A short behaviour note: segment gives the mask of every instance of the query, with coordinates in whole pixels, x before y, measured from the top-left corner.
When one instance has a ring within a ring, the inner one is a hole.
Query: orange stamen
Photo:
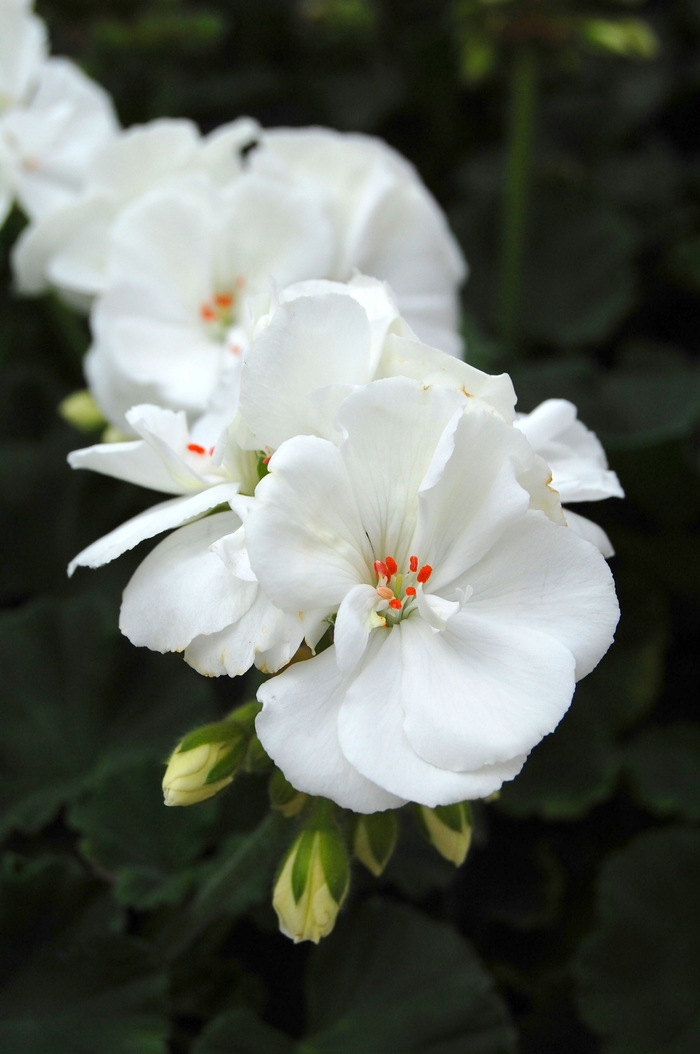
[[[402,602],[398,599],[395,598],[389,602],[389,607],[396,610],[400,610],[402,606]]]
[[[417,581],[422,584],[426,583],[430,577],[433,569],[430,565],[424,565],[418,573],[417,577]]]
[[[213,446],[209,448],[208,453],[210,457],[213,456],[214,450],[215,449]]]
[[[233,296],[229,294],[219,294],[214,297],[214,300],[216,306],[222,309],[228,309],[232,306],[233,300]]]
[[[216,314],[213,308],[208,304],[203,304],[200,309],[200,315],[204,322],[209,322],[214,321],[216,317]]]
[[[190,443],[187,447],[188,450],[192,452],[197,454],[204,455],[206,452],[204,447],[198,444]]]
[[[386,556],[385,559],[384,564],[389,573],[389,576],[393,576],[398,570],[398,566],[394,558],[390,556]]]
[[[409,560],[409,567],[411,572],[415,573],[418,569],[418,560],[417,556],[411,556]]]
[[[385,564],[381,561],[374,561],[374,568],[375,572],[379,578],[383,578],[387,580],[391,577]]]
[[[416,591],[415,587],[411,586],[408,586],[405,591],[407,596],[414,596],[416,595]]]

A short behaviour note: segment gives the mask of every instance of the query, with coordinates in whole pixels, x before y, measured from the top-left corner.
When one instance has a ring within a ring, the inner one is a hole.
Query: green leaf
[[[98,598],[87,596],[66,601],[42,600],[0,617],[0,659],[5,697],[0,717],[0,760],[4,773],[0,794],[0,833],[16,827],[31,833],[47,822],[63,804],[70,802],[102,778],[156,752],[167,752],[184,727],[212,717],[211,687],[176,657],[161,657],[134,648],[116,632],[116,611]]]
[[[284,1034],[258,1020],[252,1012],[245,1008],[236,1008],[220,1015],[213,1020],[193,1044],[191,1054],[287,1054],[291,1054],[294,1044],[292,1040]]]
[[[147,759],[106,778],[69,810],[67,822],[84,836],[80,847],[86,856],[115,878],[115,894],[121,903],[144,909],[179,900],[192,885],[195,871],[191,866],[205,847],[215,819],[216,805],[212,800],[191,808],[165,809],[160,784],[163,769],[156,761]]]
[[[294,1048],[300,1054],[387,1054],[431,1051],[435,1054],[506,1054],[515,1050],[515,1037],[504,1006],[494,992],[492,981],[469,945],[456,935],[450,926],[432,920],[410,907],[375,898],[340,919],[335,930],[312,955],[308,976],[309,1036]]]
[[[164,1054],[167,1029],[164,1005],[166,978],[155,970],[147,946],[137,939],[109,932],[108,921],[96,892],[96,884],[84,877],[74,861],[48,857],[29,862],[10,856],[5,858],[0,884],[0,902],[2,969],[0,976],[0,1049],[17,1054],[128,1054]]]
[[[642,833],[604,863],[598,886],[599,927],[583,944],[574,965],[580,1011],[587,1025],[604,1038],[603,1054],[692,1054],[700,1048],[700,1007],[697,996],[700,986],[700,915],[697,910],[700,881],[700,830],[668,828]]]
[[[700,820],[700,724],[689,722],[679,722],[666,727],[652,727],[642,732],[626,749],[624,761],[631,780],[633,790],[641,803],[653,812],[662,815],[679,815],[691,820]]]

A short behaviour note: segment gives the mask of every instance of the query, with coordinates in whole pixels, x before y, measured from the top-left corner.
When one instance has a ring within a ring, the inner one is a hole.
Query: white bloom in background
[[[115,221],[125,208],[163,181],[184,172],[203,171],[218,183],[226,184],[242,170],[241,150],[255,137],[256,123],[246,118],[223,127],[203,138],[194,123],[183,119],[159,119],[142,126],[134,126],[122,132],[93,153],[82,191],[72,202],[31,224],[18,239],[13,252],[13,267],[19,291],[37,295],[52,286],[77,306],[87,309],[94,296],[106,287],[109,236]]]
[[[525,435],[533,448],[549,465],[552,471],[552,485],[560,495],[562,503],[597,501],[611,497],[625,497],[616,473],[609,469],[604,449],[594,433],[577,419],[577,409],[570,401],[559,399],[548,399],[529,414],[518,415],[515,424]],[[565,513],[567,522],[571,528],[597,546],[606,557],[612,556],[614,551],[608,536],[598,525],[566,508]]]
[[[0,7],[0,223],[4,220],[15,196],[30,219],[39,219],[74,199],[82,187],[92,155],[97,147],[115,135],[118,127],[110,96],[72,62],[63,58],[47,58],[47,34],[43,22],[30,12],[28,4],[5,2]]]
[[[458,392],[392,377],[350,393],[338,413],[341,443],[303,435],[283,443],[269,463],[269,474],[260,483],[245,526],[250,563],[268,597],[282,610],[335,617],[334,645],[308,661],[298,663],[262,686],[258,696],[264,707],[255,727],[266,750],[296,789],[325,797],[361,813],[383,810],[411,800],[431,807],[488,795],[517,774],[531,748],[555,727],[570,704],[576,680],[592,670],[610,645],[619,613],[611,575],[598,549],[564,526],[559,503],[545,516],[548,470],[519,431],[487,411],[463,412],[469,400]]]
[[[107,418],[124,431],[124,414],[129,407],[145,400],[198,415],[203,412],[226,376],[235,411],[236,382],[247,337],[241,324],[244,296],[268,289],[271,279],[283,285],[327,271],[333,248],[333,232],[317,195],[301,179],[294,182],[247,171],[221,188],[203,173],[185,176],[155,188],[117,217],[110,233],[107,270],[108,290],[96,301],[92,318],[94,340],[84,368],[92,392]]]
[[[328,273],[316,275],[346,282],[356,270],[388,282],[395,294],[400,313],[423,342],[457,356],[463,347],[458,332],[459,310],[458,289],[468,272],[460,249],[441,210],[410,162],[380,139],[354,133],[350,134],[323,128],[300,129],[269,129],[263,132],[259,154],[262,161],[267,153],[284,162],[291,171],[302,173],[316,182],[319,194],[326,197],[337,237],[333,267]]]

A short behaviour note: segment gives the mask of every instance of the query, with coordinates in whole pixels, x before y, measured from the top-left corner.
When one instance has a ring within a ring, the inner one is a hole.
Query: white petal
[[[246,521],[246,536],[251,565],[265,591],[277,605],[291,613],[307,609],[324,609],[329,614],[336,609],[347,592],[360,581],[368,582],[371,576],[372,558],[340,453],[332,443],[315,437],[299,436],[283,444],[270,461],[268,475],[258,484],[255,501]]]
[[[354,669],[361,658],[367,645],[371,629],[376,628],[370,621],[371,615],[380,605],[380,599],[375,588],[370,585],[360,584],[352,588],[345,596],[339,607],[335,624],[334,639],[336,658],[339,669],[346,674]],[[387,601],[384,600],[382,607],[387,607]]]
[[[255,585],[241,582],[232,575],[209,548],[222,535],[235,531],[241,522],[233,512],[210,516],[180,528],[157,545],[141,564],[125,588],[120,616],[120,629],[136,646],[145,646],[160,652],[182,651],[196,636],[215,633],[238,620],[254,601],[257,590]]]
[[[186,489],[176,483],[164,464],[162,459],[143,439],[129,442],[98,444],[69,453],[68,461],[72,468],[81,469],[88,469],[144,487],[170,494],[182,494]]]
[[[485,767],[472,772],[455,772],[432,765],[421,758],[412,747],[404,731],[402,651],[402,633],[405,622],[390,630],[376,630],[372,636],[360,669],[350,682],[341,704],[338,720],[338,733],[342,752],[355,768],[366,777],[405,799],[432,807],[486,796],[499,788],[503,781],[514,777],[525,762],[524,754],[505,763]],[[423,683],[424,690],[430,695],[432,688]]]
[[[604,559],[594,546],[580,537],[570,528],[555,526],[542,513],[529,511],[524,519],[507,530],[478,564],[471,568],[464,577],[464,583],[472,586],[474,591],[468,606],[475,616],[492,620],[496,625],[537,629],[570,649],[577,661],[576,678],[580,679],[594,668],[612,643],[619,612],[612,575]]]
[[[419,561],[434,568],[430,583],[431,592],[436,592],[450,584],[485,553],[509,524],[523,517],[530,503],[530,496],[517,480],[517,464],[532,458],[532,452],[520,433],[493,415],[485,412],[474,412],[461,417],[451,438],[453,449],[449,458],[439,448],[419,494],[420,511],[418,528],[414,544]]]
[[[338,414],[338,425],[347,436],[340,448],[361,517],[363,531],[367,532],[373,552],[380,558],[390,554],[401,567],[407,563],[418,512],[417,495],[443,433],[449,434],[455,426],[463,407],[465,398],[445,388],[425,389],[414,381],[398,377],[375,382],[352,393],[344,402]]]
[[[116,558],[146,539],[195,519],[219,505],[228,503],[230,497],[234,496],[238,488],[238,483],[224,483],[193,495],[176,498],[156,505],[136,516],[86,548],[69,563],[68,572],[70,577],[77,566],[99,567]],[[236,527],[241,523],[236,516]]]
[[[439,767],[457,771],[472,771],[485,766],[509,762],[514,756],[525,755],[547,734],[554,729],[570,705],[575,686],[573,654],[564,646],[545,634],[521,625],[516,628],[481,619],[467,607],[450,619],[444,632],[436,633],[421,618],[411,617],[401,623],[401,703],[405,714],[404,731],[414,750],[425,760]]]
[[[282,612],[271,603],[257,586],[255,601],[235,622],[216,633],[195,637],[185,651],[185,659],[192,667],[205,676],[242,675],[255,663],[263,672],[273,673],[289,662],[298,649],[303,637],[303,628],[299,618]]]
[[[336,665],[332,647],[312,659],[295,664],[281,674],[262,685],[258,691],[258,699],[264,706],[256,721],[256,730],[265,749],[295,788],[306,793],[328,797],[344,807],[363,814],[400,807],[406,800],[391,794],[360,775],[346,759],[338,746],[337,713],[345,688],[345,680]]]
[[[370,380],[371,352],[370,328],[366,314],[352,297],[333,294],[303,297],[279,307],[268,326],[253,342],[245,357],[241,376],[240,415],[256,437],[259,448],[275,449],[285,440],[296,435],[315,434],[319,423],[310,411],[308,396],[316,390],[331,385],[363,384]],[[324,438],[335,438],[334,432]]]
[[[615,555],[615,550],[607,534],[601,527],[590,520],[566,508],[565,515],[568,526],[578,535],[595,545],[606,559],[610,558]]]

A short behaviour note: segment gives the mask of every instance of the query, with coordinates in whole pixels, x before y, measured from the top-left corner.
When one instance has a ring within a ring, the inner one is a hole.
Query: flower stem
[[[517,343],[518,334],[523,262],[531,178],[536,106],[537,66],[535,49],[526,43],[516,53],[512,71],[508,113],[507,149],[502,220],[502,248],[500,300],[501,335],[508,349],[513,350]]]

